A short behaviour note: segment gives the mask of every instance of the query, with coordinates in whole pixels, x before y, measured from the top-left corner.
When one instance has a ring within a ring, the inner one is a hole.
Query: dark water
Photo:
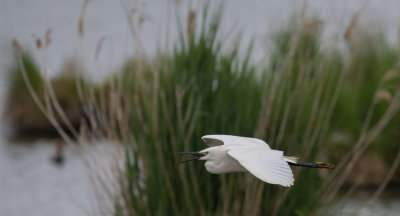
[[[87,215],[86,212],[90,210],[91,199],[90,194],[90,184],[87,171],[79,157],[70,150],[66,148],[65,155],[67,160],[64,166],[56,166],[50,161],[54,151],[54,145],[45,141],[41,141],[30,143],[9,143],[2,138],[0,148],[0,215],[18,216],[23,215],[40,216],[61,215]]]
[[[333,215],[345,216],[348,215],[376,216],[395,216],[399,215],[400,211],[400,199],[398,196],[399,193],[392,193],[389,191],[384,192],[375,202],[370,205],[367,204],[369,199],[372,195],[374,191],[363,191],[360,193],[352,196],[341,201],[335,205],[333,205],[331,213]]]

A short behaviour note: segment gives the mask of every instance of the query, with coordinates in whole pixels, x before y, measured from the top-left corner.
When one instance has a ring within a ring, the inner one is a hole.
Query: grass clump
[[[63,67],[60,75],[53,79],[45,78],[31,55],[25,52],[18,56],[12,67],[9,71],[9,85],[7,94],[6,105],[3,115],[13,130],[12,138],[21,138],[56,137],[57,133],[52,124],[46,117],[46,110],[51,113],[57,112],[53,119],[59,122],[63,122],[61,115],[68,119],[68,123],[61,123],[61,127],[69,130],[73,127],[77,128],[80,123],[83,116],[83,108],[78,96],[77,87],[76,75],[78,71],[78,64],[74,61],[68,61]],[[58,113],[57,109],[62,108],[62,113]],[[42,103],[42,107],[37,105]]]
[[[4,112],[3,115],[7,122],[8,120],[13,125],[20,125],[17,130],[25,131],[29,128],[42,127],[41,120],[47,121],[40,112],[40,110],[35,106],[34,101],[31,97],[28,90],[24,80],[23,74],[19,65],[16,61],[12,67],[9,71],[8,78],[10,80],[8,88]],[[32,58],[32,56],[27,53],[23,53],[21,59],[22,64],[26,71],[26,76],[31,83],[33,90],[39,93],[43,92],[43,88],[42,88],[44,81],[39,68]],[[28,113],[26,107],[30,107],[31,108]]]
[[[219,17],[212,17],[196,37],[191,37],[176,46],[172,55],[159,60],[159,65],[147,70],[137,71],[138,68],[149,68],[145,67],[135,67],[133,83],[134,91],[129,92],[138,97],[132,101],[131,120],[131,130],[134,137],[127,149],[128,158],[126,168],[128,173],[126,181],[129,185],[127,191],[130,202],[122,204],[130,210],[129,214],[163,214],[186,215],[200,210],[201,214],[212,214],[224,211],[217,206],[231,204],[222,200],[227,198],[223,191],[212,190],[221,187],[229,187],[217,176],[200,174],[199,170],[204,170],[201,164],[190,164],[186,166],[178,166],[175,152],[204,148],[204,143],[198,138],[207,133],[226,133],[251,136],[256,123],[256,119],[260,108],[261,82],[255,78],[255,68],[248,63],[249,60],[241,61],[236,46],[229,54],[222,54],[220,42],[216,39],[219,22]],[[146,186],[142,188],[138,185],[142,180]],[[235,181],[229,175],[221,177]],[[161,187],[154,187],[150,185],[164,185]],[[154,173],[150,169],[159,170]]]
[[[130,130],[131,136],[127,136],[125,175],[122,180],[121,196],[116,205],[117,215],[161,215],[165,214],[182,215],[195,214],[204,215],[250,215],[267,214],[292,215],[295,210],[299,214],[308,214],[314,210],[318,198],[315,188],[321,184],[321,179],[315,170],[296,170],[296,185],[289,190],[265,184],[250,175],[239,174],[219,175],[208,174],[201,163],[193,163],[185,165],[177,165],[176,152],[202,149],[206,146],[199,138],[206,134],[228,134],[257,137],[265,140],[272,146],[301,157],[305,160],[313,161],[318,155],[327,134],[330,129],[329,124],[336,99],[342,71],[343,61],[337,53],[322,52],[318,47],[318,27],[313,20],[298,29],[288,28],[276,36],[276,45],[268,67],[260,68],[249,61],[250,50],[246,56],[239,56],[238,47],[233,47],[230,52],[222,52],[223,43],[218,36],[220,16],[204,14],[203,26],[197,35],[184,35],[170,56],[162,58],[150,67],[144,64],[131,67],[130,72],[132,76],[129,91],[124,94],[132,94],[130,117]],[[309,199],[304,199],[305,193]]]

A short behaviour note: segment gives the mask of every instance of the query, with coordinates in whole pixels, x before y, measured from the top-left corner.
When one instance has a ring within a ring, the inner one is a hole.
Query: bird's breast
[[[220,160],[210,160],[206,161],[205,166],[206,170],[211,173],[218,174],[236,172],[242,172],[247,170],[237,162],[235,159],[229,158],[230,159]]]

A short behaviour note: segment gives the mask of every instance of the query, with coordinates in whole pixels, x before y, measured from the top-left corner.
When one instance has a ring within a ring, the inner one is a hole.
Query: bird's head
[[[181,154],[187,154],[191,156],[191,158],[182,161],[179,163],[183,163],[196,160],[208,160],[210,155],[209,156],[209,151],[206,149],[198,152],[178,152]]]

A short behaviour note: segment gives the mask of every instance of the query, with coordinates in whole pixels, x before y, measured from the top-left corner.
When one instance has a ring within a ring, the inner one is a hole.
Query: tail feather
[[[299,160],[299,158],[298,157],[288,156],[284,156],[284,160],[288,162],[289,164],[289,162],[293,163],[297,163]]]

